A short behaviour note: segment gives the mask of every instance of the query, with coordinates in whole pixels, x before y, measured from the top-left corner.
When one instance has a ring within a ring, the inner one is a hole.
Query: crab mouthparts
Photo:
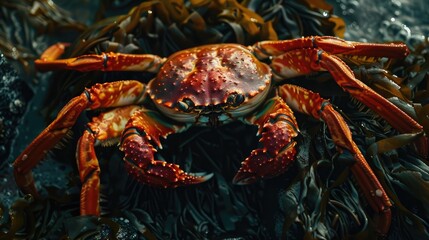
[[[220,120],[220,116],[224,114],[224,112],[218,111],[214,112],[211,111],[207,112],[202,112],[197,116],[196,121],[198,123],[202,123],[208,125],[206,126],[214,127],[218,126],[222,124],[222,121]]]
[[[216,105],[210,105],[198,108],[197,106],[196,109],[200,109],[196,118],[196,123],[204,124],[211,127],[215,127],[221,125],[226,121],[232,119],[230,115],[225,111],[224,106],[223,104],[220,104]]]
[[[221,122],[219,120],[219,116],[222,114],[218,112],[212,112],[205,116],[209,117],[208,118],[208,125],[214,127],[221,125]]]

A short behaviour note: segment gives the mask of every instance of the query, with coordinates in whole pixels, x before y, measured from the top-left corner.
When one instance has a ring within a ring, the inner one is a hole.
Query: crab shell
[[[216,117],[218,122],[228,122],[253,111],[265,98],[269,92],[272,74],[269,66],[261,62],[245,47],[237,44],[218,44],[192,48],[178,52],[169,57],[158,73],[157,77],[148,84],[147,92],[159,110],[169,117],[177,121],[188,123],[200,123],[209,122],[209,115],[217,113]],[[184,110],[182,106],[189,107],[193,107]]]

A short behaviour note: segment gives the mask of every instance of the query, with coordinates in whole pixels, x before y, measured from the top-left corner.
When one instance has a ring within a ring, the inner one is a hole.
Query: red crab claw
[[[211,178],[214,174],[198,173],[188,173],[182,170],[179,165],[158,160],[154,160],[154,154],[156,151],[150,141],[152,141],[160,147],[159,136],[166,136],[176,131],[174,127],[165,125],[153,118],[154,112],[142,111],[138,111],[130,120],[127,125],[122,138],[121,149],[125,154],[124,158],[128,172],[139,181],[152,186],[161,187],[175,187],[205,182]]]
[[[259,149],[253,150],[249,157],[243,162],[241,167],[233,179],[233,183],[239,185],[244,185],[253,183],[262,178],[269,178],[274,177],[282,173],[287,169],[289,165],[293,160],[296,153],[295,146],[297,142],[291,142],[287,147],[274,158],[266,151],[264,153],[264,149]]]
[[[248,158],[243,161],[240,169],[233,179],[233,183],[241,185],[253,183],[261,178],[269,178],[277,176],[286,171],[289,165],[293,162],[296,152],[295,148],[296,142],[292,139],[298,135],[298,127],[292,112],[286,104],[279,98],[273,98],[262,111],[262,116],[256,119],[250,119],[250,122],[262,127],[262,136],[260,140],[263,147],[253,150]],[[257,112],[256,116],[260,115]]]

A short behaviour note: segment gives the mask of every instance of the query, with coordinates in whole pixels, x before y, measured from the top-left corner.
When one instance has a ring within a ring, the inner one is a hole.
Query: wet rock
[[[20,77],[12,66],[7,61],[4,55],[0,52],[0,159],[7,159],[10,152],[10,147],[13,140],[17,133],[16,126],[18,126],[21,118],[26,110],[27,104],[33,94],[31,90],[25,82]],[[0,167],[4,162],[4,161],[0,162]]]

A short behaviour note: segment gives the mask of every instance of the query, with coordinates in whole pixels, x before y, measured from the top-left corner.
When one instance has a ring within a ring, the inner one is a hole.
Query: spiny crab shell
[[[261,62],[245,47],[237,44],[219,44],[192,48],[178,52],[169,57],[166,62],[161,68],[157,77],[150,82],[147,90],[151,98],[162,112],[173,119],[183,122],[195,122],[196,115],[203,114],[208,114],[216,109],[221,109],[233,117],[242,116],[254,110],[269,92],[272,74],[269,66]],[[187,111],[180,107],[179,103],[192,104],[192,108]],[[240,94],[240,101],[235,105],[231,99]]]

